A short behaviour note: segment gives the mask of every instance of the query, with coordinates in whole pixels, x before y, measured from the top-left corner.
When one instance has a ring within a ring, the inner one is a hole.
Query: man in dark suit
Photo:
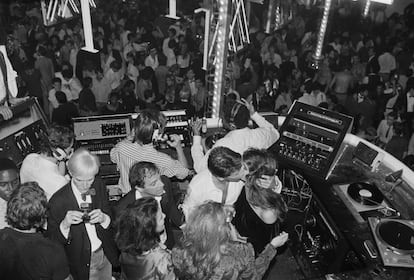
[[[115,210],[117,215],[130,204],[136,200],[143,197],[150,196],[154,197],[161,205],[161,209],[167,218],[165,222],[167,238],[166,242],[167,248],[172,248],[176,240],[177,235],[180,235],[180,231],[179,227],[182,225],[184,220],[183,215],[178,209],[174,198],[170,180],[164,176],[160,176],[159,171],[155,164],[148,162],[136,162],[131,168],[129,172],[129,181],[132,188],[125,196],[121,198],[117,205]]]
[[[101,280],[106,279],[111,280],[112,276],[112,266],[118,265],[118,252],[113,237],[111,225],[112,223],[108,202],[108,196],[106,188],[102,180],[96,176],[99,170],[99,159],[88,151],[83,149],[78,149],[68,161],[68,170],[71,177],[71,182],[64,186],[52,196],[49,202],[50,206],[50,210],[48,220],[48,235],[63,244],[68,258],[71,274],[75,280],[83,280],[92,279]]]
[[[400,94],[398,97],[394,106],[394,111],[395,111],[399,112],[402,119],[409,121],[414,118],[414,83],[407,83],[406,88],[406,94]]]

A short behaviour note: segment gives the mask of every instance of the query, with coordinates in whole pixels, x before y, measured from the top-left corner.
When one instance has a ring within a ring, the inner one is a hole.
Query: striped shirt
[[[117,167],[120,172],[119,186],[124,194],[128,192],[132,189],[129,183],[129,169],[136,163],[142,161],[152,162],[157,166],[160,171],[160,174],[171,178],[175,176],[179,179],[185,179],[189,174],[189,170],[179,161],[172,158],[167,154],[157,151],[152,144],[141,145],[137,143],[134,143],[128,140],[120,141],[111,151],[110,154],[111,161],[117,164]]]

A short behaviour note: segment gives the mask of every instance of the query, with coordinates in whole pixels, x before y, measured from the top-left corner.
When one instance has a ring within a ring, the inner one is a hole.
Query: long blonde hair
[[[223,245],[227,244],[230,239],[229,225],[226,221],[226,213],[223,207],[220,203],[209,201],[199,206],[190,213],[187,223],[183,231],[184,235],[182,247],[184,252],[184,265],[177,274],[182,276],[185,279],[196,279],[201,280],[206,279],[210,279],[221,258],[221,254],[223,249]]]

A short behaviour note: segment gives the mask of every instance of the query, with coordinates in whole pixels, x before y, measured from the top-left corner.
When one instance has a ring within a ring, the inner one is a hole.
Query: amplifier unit
[[[304,173],[324,178],[327,176],[343,140],[347,132],[351,130],[353,118],[345,115],[334,112],[318,107],[311,106],[300,102],[295,101],[291,108],[289,113],[280,129],[280,139],[269,149],[275,152],[279,160],[290,168],[297,169]]]
[[[165,132],[167,135],[176,134],[180,136],[181,142],[183,146],[191,146],[191,138],[189,126],[189,120],[186,114],[185,110],[172,110],[168,111],[161,111],[166,118]],[[160,148],[164,148],[164,145],[160,145]]]
[[[39,145],[42,135],[47,135],[48,122],[43,112],[35,98],[31,98],[10,108],[13,113],[13,118],[8,120],[0,119],[0,157],[4,157],[12,159],[19,166],[28,153],[35,153],[39,151]]]

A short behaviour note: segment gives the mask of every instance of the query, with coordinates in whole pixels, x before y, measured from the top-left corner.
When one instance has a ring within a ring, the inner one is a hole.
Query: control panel
[[[0,157],[4,157],[12,159],[17,165],[20,165],[28,153],[36,153],[41,149],[39,144],[47,133],[48,122],[35,98],[31,98],[11,108],[13,113],[13,118],[8,120],[0,119]]]
[[[78,141],[90,140],[99,139],[119,138],[123,138],[129,135],[131,131],[131,121],[132,115],[128,114],[120,114],[122,115],[101,116],[85,117],[73,118],[74,125],[74,129],[75,139]]]
[[[163,115],[166,117],[165,134],[169,135],[173,134],[177,134],[180,138],[183,146],[191,146],[191,137],[189,131],[189,121],[187,116],[185,110],[173,110],[169,111],[162,111]],[[164,147],[162,144],[160,147]]]
[[[353,120],[351,117],[302,103],[296,101],[290,111],[279,131],[280,133],[280,140],[270,149],[275,152],[278,158],[292,168],[298,168],[306,173],[322,177],[326,176],[333,163],[342,141],[346,134],[351,129]]]
[[[358,270],[365,267],[364,263],[352,249],[345,238],[315,195],[313,195],[310,206],[301,223],[296,224],[291,235],[292,240],[291,245],[291,250],[296,259],[298,264],[305,275],[307,279],[311,279],[321,277],[328,273],[336,273],[341,271]]]

